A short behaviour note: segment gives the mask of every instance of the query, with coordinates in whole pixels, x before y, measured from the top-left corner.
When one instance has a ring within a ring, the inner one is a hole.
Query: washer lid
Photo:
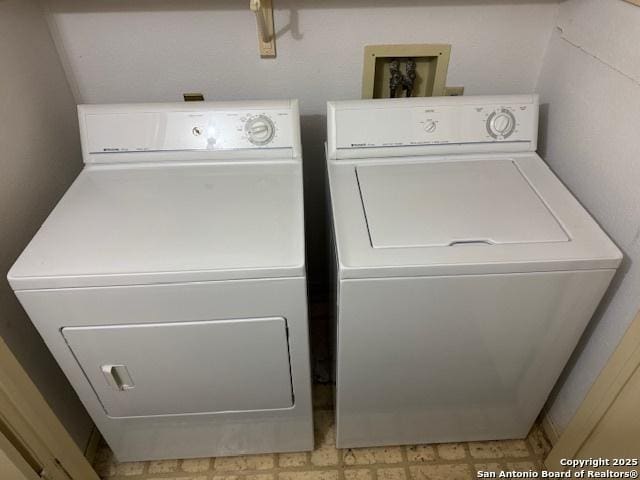
[[[328,161],[328,173],[340,279],[506,273],[615,268],[620,264],[622,254],[536,153],[523,153],[398,159],[394,158],[351,161]],[[454,242],[489,239],[494,243],[456,243]]]
[[[473,161],[386,165],[361,165],[357,167],[358,181],[372,246],[376,248],[385,248],[449,246],[468,243],[496,245],[547,242],[565,242],[570,240],[557,220],[512,160],[488,160],[481,162]]]
[[[9,281],[15,290],[87,286],[121,285],[296,276],[304,276],[304,245],[301,164],[284,161],[280,162],[232,164],[143,165],[86,167],[66,193],[9,272]]]

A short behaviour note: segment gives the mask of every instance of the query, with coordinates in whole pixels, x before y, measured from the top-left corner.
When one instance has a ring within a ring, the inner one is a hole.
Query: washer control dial
[[[260,146],[268,144],[273,138],[275,134],[275,126],[272,119],[267,116],[262,114],[251,117],[245,122],[244,129],[248,139],[254,145]]]
[[[514,114],[510,111],[504,108],[500,108],[489,115],[486,125],[488,133],[494,138],[499,139],[506,139],[515,131],[516,121]]]

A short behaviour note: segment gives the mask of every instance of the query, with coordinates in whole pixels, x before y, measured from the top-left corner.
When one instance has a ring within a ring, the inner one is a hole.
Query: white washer
[[[79,106],[79,120],[85,167],[7,275],[13,289],[119,461],[233,455],[245,453],[310,450],[313,445],[305,272],[302,175],[298,105],[296,101],[245,103],[154,104]]]
[[[621,253],[536,153],[538,96],[497,96],[493,97],[454,97],[335,102],[328,103],[328,170],[337,260],[337,446],[344,447],[518,438],[526,436],[621,261]]]

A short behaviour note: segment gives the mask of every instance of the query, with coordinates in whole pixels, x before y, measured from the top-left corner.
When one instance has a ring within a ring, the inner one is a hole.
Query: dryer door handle
[[[135,386],[133,380],[126,366],[121,364],[107,364],[101,366],[101,370],[107,381],[114,389],[121,391],[132,390]]]

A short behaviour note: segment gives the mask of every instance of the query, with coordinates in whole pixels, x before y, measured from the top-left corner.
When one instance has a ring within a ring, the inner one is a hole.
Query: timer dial
[[[512,112],[504,108],[501,108],[491,113],[487,120],[486,127],[488,132],[493,138],[500,139],[506,139],[514,132],[516,124],[516,120]]]
[[[268,144],[273,138],[275,134],[275,126],[271,118],[265,115],[257,115],[248,119],[245,124],[244,129],[248,139],[252,144],[260,146]]]

